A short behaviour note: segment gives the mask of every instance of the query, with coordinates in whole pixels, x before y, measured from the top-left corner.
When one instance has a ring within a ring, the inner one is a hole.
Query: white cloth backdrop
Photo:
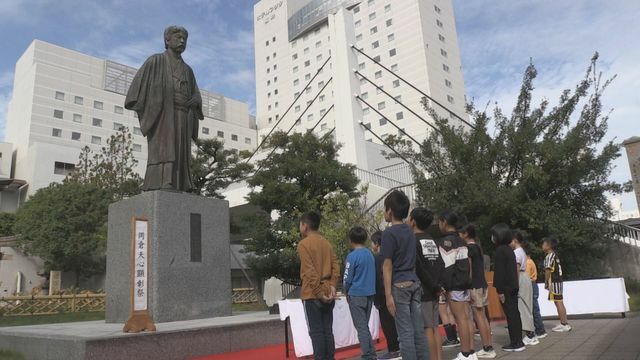
[[[627,295],[623,278],[606,279],[575,281],[566,281],[563,285],[563,292],[564,302],[568,315],[607,313],[621,313],[630,311]],[[557,316],[557,311],[553,302],[548,300],[548,291],[544,289],[544,283],[539,283],[539,301],[541,316]]]
[[[292,300],[283,300],[279,301],[280,318],[284,321],[288,316],[290,319],[290,323],[295,353],[297,357],[312,355],[313,351],[311,340],[308,333],[308,328],[302,301],[298,299]],[[333,330],[336,349],[359,344],[357,333],[354,327],[347,302],[345,297],[341,297],[336,300],[336,304],[333,311]],[[379,338],[380,323],[378,310],[373,306],[369,324],[369,328],[373,339],[375,340]]]

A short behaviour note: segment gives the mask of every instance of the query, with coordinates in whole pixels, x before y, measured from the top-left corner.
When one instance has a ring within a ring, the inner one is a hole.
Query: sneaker
[[[527,336],[526,335],[523,339],[523,341],[524,345],[528,346],[532,346],[537,345],[540,343],[538,339],[535,336],[531,338]]]
[[[545,332],[541,334],[536,334],[536,337],[539,339],[543,339],[547,337],[549,335]]]
[[[402,359],[400,352],[399,351],[397,352],[389,352],[377,358],[379,360],[398,360]]]
[[[513,344],[515,345],[509,344],[511,345],[506,345],[502,347],[503,351],[508,352],[521,352],[527,349],[523,343],[518,343],[520,344]]]
[[[568,324],[564,325],[562,324],[558,324],[557,326],[552,329],[552,331],[557,332],[568,332],[572,330],[572,327]]]
[[[456,358],[452,359],[455,360],[478,360],[478,359],[475,353],[468,355],[470,356],[464,356],[461,352],[457,354]]]
[[[480,350],[475,353],[476,354],[478,358],[495,358],[497,355],[494,349],[492,347],[491,349],[487,351],[483,349]]]
[[[460,346],[460,341],[456,339],[457,340],[453,340],[445,339],[442,344],[442,347],[445,348],[450,348]]]

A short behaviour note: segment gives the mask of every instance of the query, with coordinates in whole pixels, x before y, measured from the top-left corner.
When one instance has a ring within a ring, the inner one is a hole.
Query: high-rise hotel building
[[[337,141],[343,144],[341,155],[344,161],[354,163],[360,168],[373,171],[381,164],[367,163],[367,152],[373,151],[365,139],[379,144],[376,134],[382,138],[388,135],[406,132],[420,141],[428,134],[430,127],[397,102],[402,103],[426,120],[430,120],[421,103],[423,95],[375,63],[377,61],[447,108],[433,107],[454,122],[458,121],[450,112],[465,118],[465,94],[452,0],[261,0],[254,7],[256,84],[256,118],[259,136],[264,136],[282,119],[277,129],[288,130],[292,125],[295,131],[304,131],[313,127],[319,135],[333,130]],[[352,43],[375,61],[350,48]],[[300,96],[286,116],[282,118],[288,107]],[[393,126],[385,117],[399,126],[402,131]],[[321,72],[314,77],[325,62]],[[306,91],[305,86],[313,79]],[[378,89],[371,81],[383,89]]]
[[[137,171],[142,174],[146,168],[147,150],[146,140],[142,135],[135,113],[123,108],[125,95],[136,71],[133,67],[84,54],[35,39],[16,63],[12,98],[8,107],[5,142],[14,144],[11,150],[1,158],[14,158],[10,178],[24,187],[21,198],[53,182],[60,182],[73,169],[82,148],[87,145],[97,152],[106,140],[124,126],[128,127],[133,135],[133,149],[135,158],[139,161]],[[254,117],[249,114],[248,104],[201,89],[205,119],[200,122],[200,138],[217,138],[225,141],[225,147],[251,151],[256,147],[257,135]],[[12,204],[3,204],[2,210],[11,212]],[[9,194],[0,194],[3,199],[10,199]],[[10,144],[2,145],[10,148]]]

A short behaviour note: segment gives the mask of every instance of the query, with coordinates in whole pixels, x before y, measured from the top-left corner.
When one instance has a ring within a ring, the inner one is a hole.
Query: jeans
[[[415,281],[411,286],[404,288],[399,288],[392,285],[392,294],[396,308],[395,321],[397,330],[399,335],[401,356],[403,360],[418,360],[416,359],[428,360],[430,356],[426,338],[424,331],[424,322],[422,314],[421,303],[422,287],[419,281]]]
[[[522,343],[522,324],[520,314],[518,308],[518,289],[507,289],[504,293],[505,301],[501,304],[507,319],[508,330],[510,339],[510,345],[518,345]]]
[[[309,335],[311,339],[315,360],[334,360],[335,348],[334,338],[332,329],[333,323],[333,309],[336,302],[324,303],[316,299],[304,301],[304,305],[307,322],[309,329]]]
[[[546,332],[541,315],[538,301],[539,295],[539,289],[537,283],[532,281],[533,293],[533,315],[535,331],[536,335],[541,335]]]
[[[375,349],[368,324],[373,304],[373,296],[363,297],[365,296],[347,296],[350,311],[354,326],[357,331],[359,341],[361,350],[362,358],[369,360],[376,360],[377,358]]]

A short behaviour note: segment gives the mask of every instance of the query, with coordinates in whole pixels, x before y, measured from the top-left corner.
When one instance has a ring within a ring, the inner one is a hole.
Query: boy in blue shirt
[[[351,228],[348,235],[352,250],[346,258],[343,285],[346,292],[352,319],[357,332],[363,359],[377,359],[374,345],[371,336],[368,324],[373,304],[374,294],[375,296],[376,277],[375,260],[370,250],[365,245],[368,235],[365,229],[359,226]]]

